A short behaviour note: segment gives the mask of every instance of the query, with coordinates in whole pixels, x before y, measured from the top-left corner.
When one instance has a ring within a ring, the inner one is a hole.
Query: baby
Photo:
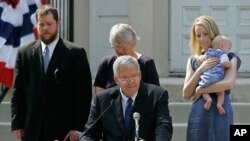
[[[200,78],[199,85],[201,87],[205,87],[222,80],[224,78],[226,69],[231,67],[231,63],[229,60],[228,55],[230,51],[232,44],[230,40],[230,39],[225,36],[221,35],[219,35],[215,37],[212,42],[212,46],[205,54],[198,57],[197,60],[197,67],[201,65],[203,61],[207,59],[208,58],[213,58],[215,57],[219,59],[219,63],[217,65],[210,69],[206,71],[202,74]],[[221,115],[225,114],[225,111],[222,105],[223,105],[224,99],[224,91],[217,93],[217,108],[219,112]],[[206,93],[202,94],[202,96],[206,101],[204,108],[207,110],[209,110],[212,102],[212,99],[208,93]]]

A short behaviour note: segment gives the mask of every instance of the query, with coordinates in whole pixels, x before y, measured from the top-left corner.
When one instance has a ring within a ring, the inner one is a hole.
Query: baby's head
[[[224,52],[228,54],[230,51],[232,44],[229,38],[223,35],[218,35],[213,39],[212,44],[212,48],[215,49],[220,49]]]

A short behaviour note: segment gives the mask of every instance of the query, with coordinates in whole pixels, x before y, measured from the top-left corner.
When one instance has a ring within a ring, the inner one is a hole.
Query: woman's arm
[[[235,57],[230,61],[231,63],[231,68],[229,68],[226,70],[225,77],[223,80],[211,85],[207,87],[203,88],[197,90],[195,95],[203,93],[214,93],[227,90],[232,89],[235,85],[235,84],[237,77],[237,57]]]
[[[186,76],[184,81],[183,92],[183,97],[187,100],[189,100],[192,96],[194,93],[197,86],[198,82],[200,78],[201,72],[199,71],[194,71],[192,67],[191,66],[191,58],[189,58],[187,63],[186,72]]]
[[[210,68],[216,65],[218,61],[219,60],[215,58],[211,58],[204,61],[199,68],[195,71],[193,69],[191,65],[191,58],[189,58],[188,61],[186,71],[186,76],[184,81],[183,92],[183,97],[187,100],[189,100],[193,95],[200,79],[200,75],[205,71]]]

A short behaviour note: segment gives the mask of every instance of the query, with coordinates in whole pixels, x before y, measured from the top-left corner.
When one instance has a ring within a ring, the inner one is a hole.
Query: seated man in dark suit
[[[91,106],[90,114],[87,122],[85,126],[85,130],[82,135],[79,136],[81,141],[88,141],[92,140],[97,141],[101,140],[104,141],[134,141],[136,136],[141,139],[148,141],[170,141],[172,136],[173,129],[172,125],[172,121],[169,110],[168,103],[168,92],[160,87],[155,85],[143,83],[141,80],[140,68],[137,61],[134,57],[128,56],[120,56],[114,63],[113,67],[114,75],[114,79],[118,86],[105,90],[96,95]],[[139,122],[139,130],[135,130],[135,122],[132,117],[135,112],[139,113],[140,117]],[[127,101],[131,101],[128,104]]]

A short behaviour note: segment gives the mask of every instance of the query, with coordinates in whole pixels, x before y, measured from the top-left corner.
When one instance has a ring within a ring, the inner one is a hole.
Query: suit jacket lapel
[[[146,86],[142,83],[141,83],[139,88],[138,93],[135,100],[133,108],[133,112],[131,113],[137,112],[141,115],[142,115],[145,109],[145,107],[144,109],[146,103],[147,97],[147,93],[145,87]],[[129,129],[129,132],[135,132],[130,130],[133,129],[134,129],[135,125],[135,122],[133,122],[133,118],[132,117],[131,125]]]
[[[119,89],[119,87],[115,87],[117,88],[115,91],[115,93],[119,93],[118,97],[115,99],[114,100],[114,104],[112,106],[112,110],[115,116],[115,120],[116,119],[119,126],[124,133],[125,133],[125,129],[124,120],[122,106],[121,97]]]
[[[60,37],[58,41],[58,42],[55,48],[51,58],[49,64],[47,71],[46,75],[47,74],[51,73],[52,70],[53,72],[56,67],[56,65],[59,63],[57,63],[63,55],[66,50],[66,48],[64,44],[63,43],[62,39]]]
[[[144,83],[141,82],[138,92],[137,97],[136,97],[134,105],[133,112],[137,112],[141,114],[143,114],[143,112],[146,102],[147,98],[147,94]]]
[[[32,55],[34,62],[35,66],[38,66],[33,69],[36,69],[37,67],[38,71],[42,72],[41,73],[45,72],[42,70],[44,70],[43,65],[43,59],[41,45],[40,40],[38,40],[38,42],[37,40],[33,46],[32,51]]]

